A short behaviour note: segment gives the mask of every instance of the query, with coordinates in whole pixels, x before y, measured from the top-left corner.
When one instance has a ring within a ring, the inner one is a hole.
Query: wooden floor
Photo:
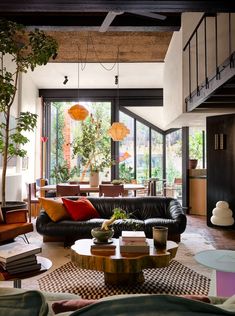
[[[225,228],[220,227],[212,228],[207,226],[206,221],[206,216],[187,215],[187,224],[186,231],[184,232],[201,234],[207,240],[212,243],[213,246],[217,249],[226,249],[235,250],[235,229],[231,229],[224,227]]]

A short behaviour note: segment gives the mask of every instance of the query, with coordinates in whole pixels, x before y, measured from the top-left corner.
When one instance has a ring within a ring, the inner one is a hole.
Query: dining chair
[[[28,212],[29,222],[31,222],[31,217],[37,217],[39,212],[39,201],[37,196],[36,183],[37,182],[32,182],[34,183],[26,183],[26,186],[27,198],[23,200],[26,201],[28,205]]]
[[[124,196],[124,188],[123,184],[119,185],[107,184],[103,184],[99,185],[99,196],[116,197],[120,196]]]
[[[57,184],[56,187],[56,196],[79,196],[80,194],[80,185],[76,184],[75,185],[65,184]]]
[[[40,187],[43,186],[48,185],[49,183],[48,179],[46,178],[37,178],[36,181],[36,185],[37,191],[40,191]],[[45,193],[45,197],[48,198],[56,197],[56,192],[52,190],[47,191]]]

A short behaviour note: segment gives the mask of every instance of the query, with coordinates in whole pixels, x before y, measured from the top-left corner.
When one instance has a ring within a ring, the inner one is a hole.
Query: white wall
[[[173,121],[180,115],[181,115],[183,110],[182,87],[182,32],[181,30],[178,32],[174,32],[173,36],[168,49],[165,60],[164,77],[163,81],[164,83],[164,92],[163,123],[165,127]]]
[[[26,158],[22,158],[26,161],[25,167],[27,168],[22,169],[22,193],[23,197],[26,197],[26,187],[25,182],[31,182],[35,181],[36,176],[36,172],[39,168],[39,165],[37,163],[38,158],[36,154],[35,148],[37,147],[36,144],[40,143],[40,133],[37,133],[36,130],[34,132],[30,132],[24,133],[30,141],[24,147],[27,152]],[[28,111],[32,113],[37,113],[38,109],[37,105],[38,99],[38,91],[35,85],[28,75],[23,74],[22,79],[22,87],[21,100],[20,105],[21,111],[25,112]],[[38,121],[37,126],[40,126],[40,123]]]

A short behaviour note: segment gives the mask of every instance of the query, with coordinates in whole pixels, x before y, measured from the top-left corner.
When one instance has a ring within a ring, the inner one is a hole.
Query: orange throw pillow
[[[41,207],[44,209],[47,214],[51,219],[51,220],[55,222],[66,219],[69,219],[70,217],[61,199],[57,199],[43,198],[39,198],[39,202]]]
[[[88,199],[84,198],[79,199],[75,201],[63,198],[62,199],[62,200],[68,212],[73,220],[78,221],[82,221],[87,220],[93,218],[99,218],[100,216],[99,214],[93,205]]]

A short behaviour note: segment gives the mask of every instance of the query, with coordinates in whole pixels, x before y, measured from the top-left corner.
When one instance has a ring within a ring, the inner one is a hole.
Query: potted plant
[[[197,131],[194,134],[189,136],[189,158],[190,156],[189,163],[189,168],[191,169],[195,169],[197,165],[198,161],[198,160],[202,159],[203,143],[202,145],[203,139],[202,141],[202,136],[201,132]]]
[[[56,41],[52,37],[44,35],[45,33],[37,29],[26,33],[24,26],[10,21],[0,20],[0,60],[1,64],[0,73],[0,110],[2,114],[0,120],[0,154],[2,154],[2,192],[1,190],[2,207],[6,207],[6,173],[9,160],[14,157],[25,157],[26,151],[21,147],[30,141],[25,135],[25,132],[33,131],[36,126],[37,118],[36,114],[28,112],[22,112],[15,119],[15,125],[10,127],[11,111],[18,87],[18,82],[20,73],[26,73],[30,69],[33,71],[37,65],[45,65],[51,57],[56,56],[58,46]],[[11,70],[14,63],[15,69]],[[8,62],[10,57],[10,68]]]
[[[98,172],[103,170],[108,167],[116,163],[111,159],[110,148],[110,138],[105,130],[102,129],[101,120],[94,118],[92,114],[83,122],[82,121],[81,132],[78,137],[75,138],[72,144],[73,148],[73,155],[78,156],[83,167],[83,169],[81,177],[81,181],[83,181],[87,171],[90,170],[90,186],[98,186],[99,180],[93,183],[91,177],[97,176]]]
[[[118,207],[113,209],[113,214],[110,219],[104,221],[101,227],[97,227],[92,229],[91,232],[91,234],[95,239],[98,243],[102,243],[108,242],[109,239],[113,236],[114,232],[112,228],[110,226],[118,219],[127,219],[128,217],[127,213],[122,209]]]

